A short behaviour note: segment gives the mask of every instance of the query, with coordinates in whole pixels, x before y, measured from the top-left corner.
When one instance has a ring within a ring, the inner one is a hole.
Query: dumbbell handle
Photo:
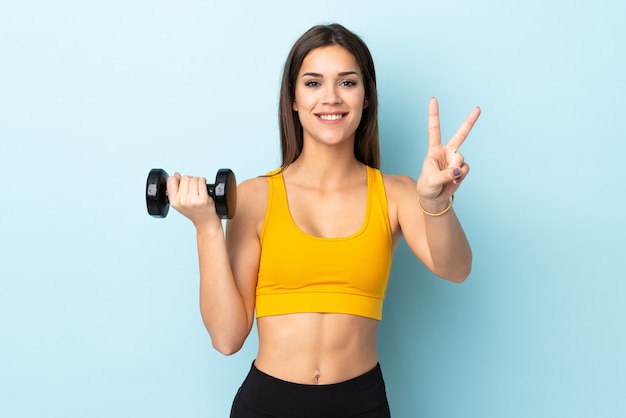
[[[216,193],[223,195],[223,190],[224,192],[225,187],[223,183],[216,185],[207,183],[206,185],[209,196],[214,200]],[[150,189],[154,189],[147,192],[153,195],[156,195],[156,185],[151,185],[147,187]],[[169,203],[169,195],[167,190],[165,190],[165,197],[167,202]]]

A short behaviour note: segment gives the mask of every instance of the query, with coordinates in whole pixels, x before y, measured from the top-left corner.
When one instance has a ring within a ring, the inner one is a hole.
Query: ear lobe
[[[364,99],[363,108],[363,109],[367,108],[369,104],[367,97]]]
[[[293,111],[294,111],[298,112],[298,108],[295,98],[292,103],[292,107]]]

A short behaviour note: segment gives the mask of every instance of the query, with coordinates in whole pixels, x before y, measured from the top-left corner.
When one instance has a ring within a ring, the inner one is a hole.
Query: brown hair
[[[293,46],[287,58],[283,71],[280,94],[279,113],[280,134],[283,169],[296,160],[302,151],[303,145],[303,129],[297,113],[293,109],[292,105],[295,98],[295,91],[296,79],[305,58],[311,50],[325,46],[338,45],[344,48],[352,54],[359,64],[364,82],[365,94],[368,104],[363,110],[362,118],[356,132],[354,148],[355,157],[362,163],[377,169],[380,165],[380,157],[378,123],[378,103],[374,63],[368,48],[360,37],[338,24],[314,26],[302,35]]]

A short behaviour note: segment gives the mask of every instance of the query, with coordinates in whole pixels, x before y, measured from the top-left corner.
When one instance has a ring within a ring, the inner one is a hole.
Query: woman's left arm
[[[424,161],[421,174],[416,182],[407,177],[397,177],[394,185],[399,228],[413,253],[435,274],[442,278],[457,282],[463,282],[470,273],[472,261],[471,249],[462,227],[452,207],[454,195],[469,172],[469,167],[459,149],[469,134],[480,114],[479,107],[472,110],[464,122],[447,144],[442,146],[437,99],[432,98],[429,104],[428,125],[428,152]]]

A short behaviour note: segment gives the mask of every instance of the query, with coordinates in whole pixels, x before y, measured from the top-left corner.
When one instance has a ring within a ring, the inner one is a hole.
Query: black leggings
[[[365,374],[341,383],[325,385],[306,385],[287,382],[268,375],[258,370],[253,364],[250,371],[238,392],[233,403],[230,418],[390,418],[390,412],[381,370],[379,365]]]

